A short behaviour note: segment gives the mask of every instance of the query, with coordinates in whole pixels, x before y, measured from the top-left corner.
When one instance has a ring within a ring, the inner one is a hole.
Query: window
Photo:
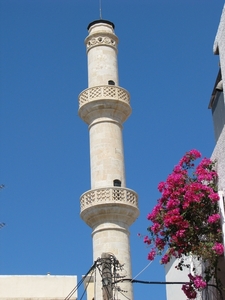
[[[117,179],[116,178],[113,182],[113,186],[121,187],[121,181]]]
[[[108,85],[115,85],[115,82],[113,80],[109,80],[108,83]]]

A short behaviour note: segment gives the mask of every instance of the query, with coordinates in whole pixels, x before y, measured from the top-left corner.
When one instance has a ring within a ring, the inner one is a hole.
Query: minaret
[[[106,20],[96,20],[88,25],[88,30],[89,34],[85,41],[88,59],[88,88],[79,95],[79,116],[88,124],[90,139],[90,157],[91,179],[91,189],[83,194],[80,199],[81,207],[81,218],[92,228],[93,248],[93,257],[94,261],[104,253],[109,253],[114,255],[124,267],[124,275],[128,278],[132,278],[131,271],[130,246],[129,239],[129,226],[135,221],[139,214],[137,194],[132,190],[126,188],[122,131],[123,122],[131,115],[130,98],[129,93],[124,89],[119,86],[118,70],[117,63],[117,51],[118,39],[114,32],[114,24]],[[119,285],[125,296],[118,292],[118,300],[133,299],[132,285],[129,281],[125,281]],[[95,300],[99,300],[103,299],[101,278],[96,278]]]

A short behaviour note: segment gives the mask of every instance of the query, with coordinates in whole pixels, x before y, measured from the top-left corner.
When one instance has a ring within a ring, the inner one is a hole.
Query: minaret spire
[[[100,19],[102,19],[102,4],[101,0],[99,0],[99,7],[100,15]]]
[[[88,60],[88,88],[79,94],[79,116],[89,125],[90,145],[91,181],[91,189],[83,194],[80,199],[81,205],[81,218],[92,228],[93,248],[93,256],[94,260],[102,256],[102,253],[109,253],[115,256],[124,267],[126,278],[132,278],[131,269],[129,234],[129,226],[135,221],[139,214],[138,205],[138,198],[136,193],[126,187],[122,130],[122,126],[131,113],[130,100],[129,94],[126,90],[119,86],[119,82],[117,62],[117,51],[118,39],[114,32],[114,23],[103,19],[94,21],[88,25],[88,30],[89,34],[85,41]],[[125,281],[120,284],[121,291],[125,291],[125,297],[117,291],[119,299],[123,300],[128,299],[133,300],[132,283]],[[100,300],[103,299],[101,278],[97,278],[94,299]]]

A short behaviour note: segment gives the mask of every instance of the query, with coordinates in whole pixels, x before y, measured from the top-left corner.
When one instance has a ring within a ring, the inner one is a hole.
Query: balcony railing
[[[86,209],[93,206],[97,205],[108,204],[112,204],[112,203],[128,205],[138,208],[138,197],[136,193],[132,190],[125,188],[120,187],[120,188],[111,187],[109,188],[101,188],[93,190],[88,191],[83,194],[80,199],[81,211],[81,212]]]
[[[92,101],[99,100],[117,100],[122,101],[128,104],[130,104],[130,96],[128,92],[124,89],[120,87],[116,86],[111,86],[106,85],[102,86],[97,86],[84,90],[79,96],[79,108],[85,104]]]

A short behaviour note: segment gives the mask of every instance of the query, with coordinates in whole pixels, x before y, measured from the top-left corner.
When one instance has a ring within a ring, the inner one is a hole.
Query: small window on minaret
[[[115,85],[115,82],[113,80],[109,80],[108,83],[108,85]]]
[[[119,187],[121,187],[121,181],[117,179],[116,178],[113,182],[113,185]]]

